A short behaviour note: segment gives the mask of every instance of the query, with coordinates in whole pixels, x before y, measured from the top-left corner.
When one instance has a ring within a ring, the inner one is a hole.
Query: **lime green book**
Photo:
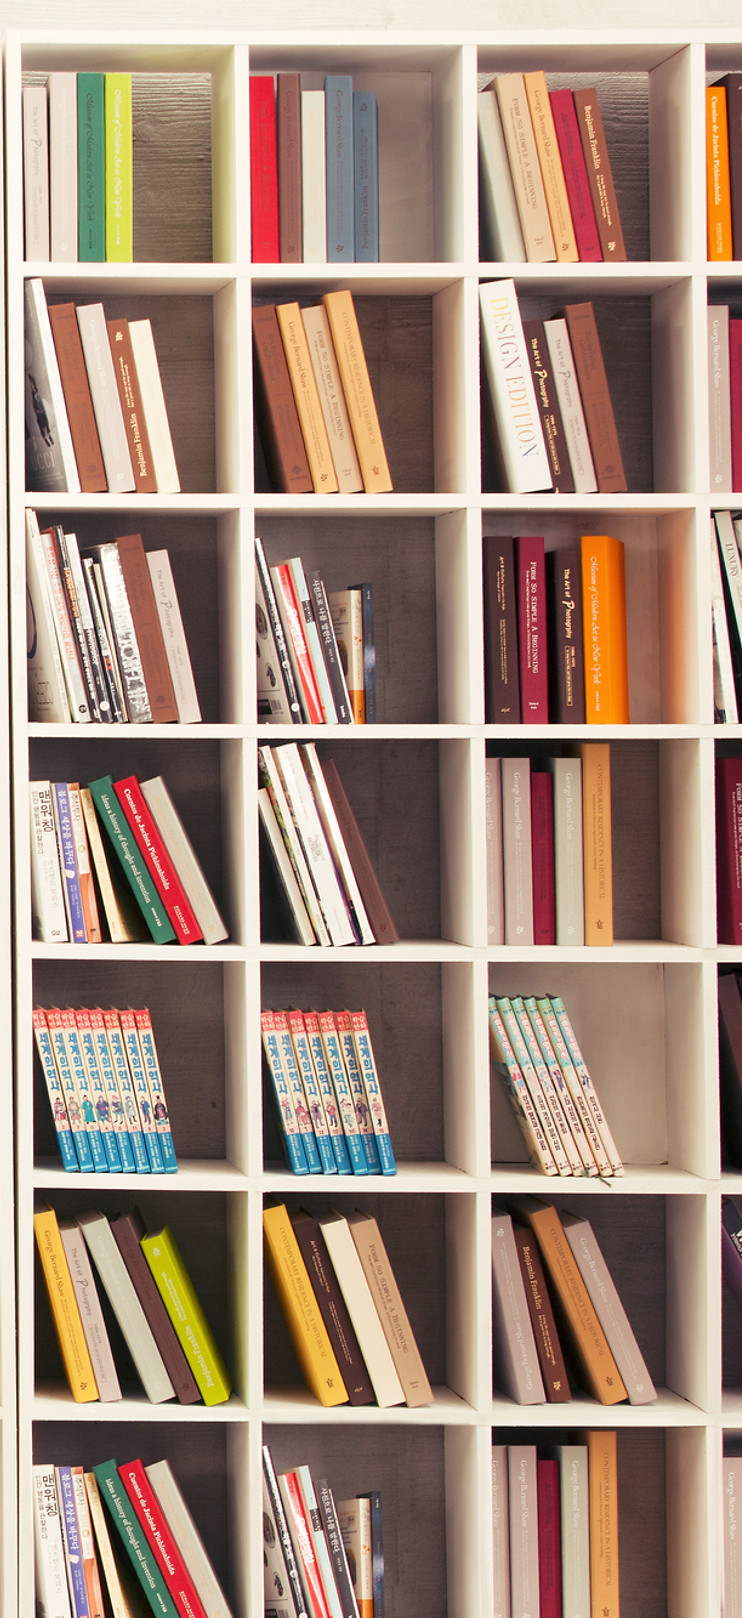
[[[133,258],[133,182],[132,79],[130,73],[106,72],[105,77],[105,180],[106,260],[113,262],[131,262]]]
[[[140,1240],[142,1249],[205,1404],[214,1405],[226,1401],[230,1395],[231,1381],[170,1228],[166,1226],[157,1232],[148,1234]]]

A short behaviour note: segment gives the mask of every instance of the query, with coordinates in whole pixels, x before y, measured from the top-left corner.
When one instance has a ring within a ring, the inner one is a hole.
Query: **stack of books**
[[[326,759],[321,764],[314,743],[286,743],[277,747],[259,746],[260,785],[258,801],[265,857],[263,879],[272,871],[277,880],[278,898],[283,900],[284,918],[301,944],[352,945],[396,942],[399,937],[334,760]],[[264,931],[273,925],[269,912],[270,896],[262,887]]]
[[[365,1011],[263,1011],[260,1016],[265,1065],[287,1162],[293,1173],[396,1174],[396,1165]]]
[[[494,417],[494,445],[505,490],[512,492],[543,491],[616,494],[628,489],[592,302],[568,304],[557,318],[522,322],[514,280],[480,283],[482,352]]]
[[[28,490],[58,493],[176,493],[181,489],[150,319],[107,319],[101,302],[47,304],[43,281],[34,277],[25,281],[25,377],[26,481]]]
[[[707,245],[708,260],[713,262],[737,260],[742,256],[742,73],[729,73],[718,82],[706,87]]]
[[[535,944],[609,947],[613,942],[613,908],[610,766],[609,743],[575,743],[566,755],[546,758],[540,768],[529,757],[487,757],[485,761],[488,943],[527,946]]]
[[[369,90],[354,91],[350,74],[326,75],[323,89],[302,89],[299,72],[281,72],[276,75],[250,75],[250,149],[252,262],[293,262],[316,263],[377,262],[379,258],[379,181],[377,96]]]
[[[131,534],[81,550],[76,534],[57,524],[40,532],[36,512],[26,509],[27,596],[33,631],[27,660],[29,719],[42,722],[161,723],[197,723],[201,714],[168,552],[163,550],[145,552],[140,534]]]
[[[83,72],[53,71],[44,82],[23,87],[23,127],[25,260],[43,262],[132,261],[133,247],[132,76],[125,72]]]
[[[541,1614],[543,1618],[555,1618],[563,1613],[619,1618],[618,1472],[616,1431],[597,1430],[584,1432],[581,1442],[557,1443],[546,1450],[531,1444],[492,1445],[494,1572],[494,1614]]]
[[[176,1398],[185,1405],[202,1400],[207,1407],[227,1401],[232,1387],[224,1362],[170,1227],[149,1233],[138,1210],[109,1221],[98,1209],[59,1222],[53,1209],[44,1205],[33,1215],[36,1243],[63,1366],[73,1399],[79,1403],[119,1401],[122,1394],[98,1289],[96,1275],[122,1333],[145,1394],[152,1404]]]
[[[285,1204],[264,1208],[263,1221],[267,1264],[306,1384],[322,1406],[378,1404],[382,1409],[402,1404],[417,1408],[433,1402],[433,1395],[400,1291],[375,1217],[355,1209],[347,1218],[332,1208],[318,1217],[304,1210],[290,1216]]]
[[[218,943],[228,936],[192,845],[161,776],[142,782],[134,775],[115,782],[109,774],[81,788],[77,782],[30,781],[32,918],[34,937],[45,943],[102,943],[104,917],[111,943],[130,942],[149,935],[157,943]]]
[[[270,487],[277,493],[383,493],[391,491],[392,483],[351,291],[343,289],[324,294],[321,305],[302,307],[297,303],[263,304],[253,307],[256,419]]]
[[[57,1618],[78,1618],[79,1614],[101,1615],[105,1610],[121,1618],[135,1609],[161,1613],[190,1613],[199,1618],[233,1618],[195,1523],[167,1459],[144,1466],[140,1458],[120,1466],[113,1458],[86,1471],[80,1465],[38,1463],[33,1466],[37,1609]]]
[[[545,1175],[615,1176],[624,1174],[622,1162],[562,998],[545,996],[507,997],[489,996],[490,1037],[494,1068],[504,1084],[534,1166]]]
[[[478,97],[480,182],[483,234],[482,257],[505,262],[623,261],[627,257],[597,92],[594,87],[572,91],[567,87],[549,92],[545,73],[536,70],[525,74],[500,73]]]
[[[277,1474],[269,1445],[263,1446],[264,1596],[266,1618],[282,1618],[309,1612],[323,1618],[384,1618],[384,1564],[381,1492],[375,1491],[336,1502],[328,1478],[314,1478],[307,1464]]]
[[[268,723],[373,723],[376,718],[376,675],[373,586],[370,582],[329,593],[317,568],[306,571],[298,555],[268,568],[262,541],[256,537],[256,630],[258,719]]]
[[[80,1171],[137,1173],[176,1172],[177,1164],[161,1072],[149,1009],[49,1008],[36,1007],[32,1013],[35,1042],[52,1113],[62,1164],[68,1172]]]

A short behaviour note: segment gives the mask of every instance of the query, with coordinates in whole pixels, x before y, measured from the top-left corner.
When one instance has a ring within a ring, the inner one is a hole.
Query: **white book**
[[[405,1402],[405,1396],[347,1220],[338,1213],[333,1211],[319,1220],[333,1267],[349,1313],[374,1390],[379,1408],[388,1408]]]
[[[601,1176],[611,1176],[611,1165],[594,1117],[573,1062],[551,999],[545,996],[538,998],[538,1004],[556,1057],[562,1070],[567,1087],[577,1110]]]
[[[110,646],[115,649],[117,670],[124,707],[130,723],[151,723],[152,716],[134,624],[117,543],[111,540],[94,548],[94,573],[99,602],[107,624],[110,628]]]
[[[556,901],[556,944],[582,946],[584,942],[584,914],[581,759],[555,757],[547,761],[554,778],[555,879]]]
[[[493,1618],[511,1618],[510,1591],[508,1475],[507,1445],[493,1444],[491,1462],[493,1557]]]
[[[657,1396],[650,1374],[611,1274],[589,1220],[561,1209],[560,1216],[568,1241],[625,1386],[630,1403],[638,1405],[654,1402]]]
[[[295,1472],[321,1577],[331,1618],[346,1618],[338,1591],[328,1545],[324,1530],[321,1512],[317,1501],[314,1484],[309,1466],[304,1463],[296,1467]]]
[[[610,1166],[610,1173],[623,1176],[624,1170],[622,1161],[577,1040],[563,1000],[557,996],[551,996],[551,1003],[588,1108],[599,1135]]]
[[[76,314],[106,475],[109,494],[119,494],[134,491],[136,486],[110,346],[103,303],[91,303],[76,306]]]
[[[492,87],[478,93],[477,105],[479,144],[479,189],[483,231],[483,256],[499,262],[525,262],[526,253],[496,93]]]
[[[375,936],[370,925],[352,864],[348,854],[334,807],[328,791],[316,750],[316,744],[312,742],[300,745],[300,752],[330,850],[346,889],[360,932],[362,945],[375,943]]]
[[[40,278],[28,278],[24,284],[24,358],[25,382],[26,462],[27,487],[37,491],[80,493],[80,483],[51,327],[43,282]]]
[[[302,90],[301,95],[301,161],[302,183],[303,257],[304,263],[325,263],[327,259],[326,226],[325,96],[324,90]]]
[[[520,1068],[559,1175],[566,1176],[571,1172],[560,1136],[531,1058],[512,1001],[507,997],[499,996],[496,1001],[516,1060]]]
[[[532,851],[531,844],[530,765],[528,757],[515,758],[504,757],[501,762],[505,943],[526,946],[533,945]]]
[[[563,1618],[591,1618],[590,1578],[588,1451],[584,1444],[557,1444],[556,1449],[560,1470],[560,1488]]]
[[[33,1468],[34,1544],[37,1610],[47,1618],[72,1618],[71,1612],[59,1505],[54,1466],[46,1464],[35,1464]]]
[[[486,856],[487,932],[487,943],[490,947],[505,943],[505,908],[502,827],[502,800],[501,761],[500,757],[487,757],[485,761],[485,822]]]
[[[720,557],[720,564],[726,581],[738,637],[742,637],[742,562],[732,515],[729,510],[717,510],[714,514]]]
[[[202,932],[205,944],[215,944],[227,938],[228,932],[220,915],[192,845],[163,780],[160,776],[140,782],[141,790],[153,815]]]
[[[518,493],[552,490],[552,481],[514,281],[506,279],[480,284],[482,354],[494,414],[498,448],[508,491]]]
[[[709,406],[709,488],[712,495],[732,490],[732,464],[729,337],[729,305],[709,304],[707,311],[708,380]]]
[[[51,260],[58,262],[78,261],[77,76],[74,71],[51,71],[48,80],[49,110],[49,167]]]
[[[350,921],[341,885],[324,832],[312,791],[304,769],[297,744],[287,743],[273,750],[273,758],[282,780],[296,828],[310,869],[333,945],[353,945],[356,940]]]
[[[265,746],[258,749],[258,755],[264,778],[271,800],[318,942],[324,947],[328,947],[331,941],[314,882],[292,814],[281,775],[276,765],[274,749]]]
[[[528,260],[532,262],[552,262],[556,256],[537,148],[523,75],[518,73],[497,74],[494,83],[498,101],[516,201]]]
[[[44,563],[38,520],[34,511],[26,509],[26,589],[28,715],[30,720],[57,723],[70,722],[70,710]]]
[[[740,1519],[742,1511],[742,1457],[725,1457],[722,1463],[723,1515],[723,1618],[742,1618],[742,1523]]]
[[[332,691],[323,654],[318,628],[315,620],[312,601],[300,556],[294,556],[287,561],[302,626],[320,698],[324,722],[328,724],[338,724],[338,718]]]
[[[146,556],[177,705],[180,723],[197,723],[202,719],[184,627],[174,583],[168,550],[146,551]]]
[[[163,1459],[145,1467],[146,1474],[152,1486],[208,1618],[232,1618],[232,1613],[225,1599],[204,1544],[167,1460]]]
[[[34,542],[37,546],[40,563],[43,567],[71,714],[76,723],[88,723],[92,717],[89,699],[70,613],[68,596],[63,582],[54,534],[51,529],[47,529],[34,536]]]
[[[580,1118],[569,1091],[561,1068],[556,1056],[541,1012],[535,997],[525,997],[524,1005],[530,1019],[536,1039],[556,1093],[559,1097],[563,1113],[572,1135],[582,1166],[582,1172],[594,1178],[599,1172]]]
[[[78,1221],[110,1303],[133,1359],[147,1396],[152,1403],[161,1403],[174,1397],[174,1389],[148,1321],[107,1219],[98,1211],[92,1210],[79,1216]]]
[[[342,494],[363,491],[363,482],[341,381],[327,313],[323,305],[301,309],[301,313],[324,421],[327,432],[339,489]]]
[[[260,818],[270,845],[287,899],[291,908],[300,941],[305,947],[315,944],[317,940],[273,807],[268,789],[264,787],[258,790],[258,806]]]
[[[537,1465],[536,1444],[508,1445],[511,1601],[512,1618],[538,1618],[539,1604]]]
[[[129,332],[154,468],[158,494],[176,493],[180,491],[180,484],[151,324],[148,319],[129,322]]]
[[[729,628],[725,606],[716,528],[713,516],[710,523],[711,584],[712,625],[715,654],[715,681],[718,676],[718,691],[715,684],[715,709],[722,714],[725,723],[738,723],[738,713]],[[735,532],[739,549],[739,536],[735,527]]]
[[[33,937],[41,942],[57,944],[68,941],[68,929],[56,833],[52,785],[50,781],[31,781],[29,785],[30,813],[31,895]]]
[[[544,321],[544,326],[571,469],[576,493],[597,492],[598,487],[588,433],[566,320],[561,318]]]
[[[561,1104],[561,1086],[555,1085],[550,1066],[545,1061],[537,1039],[530,1016],[522,997],[512,997],[512,1005],[535,1075],[546,1105],[553,1119],[560,1145],[560,1156],[554,1155],[561,1172],[582,1175],[583,1164]],[[567,1170],[561,1168],[562,1158],[567,1160]],[[554,1067],[558,1066],[554,1058]]]
[[[498,1381],[506,1394],[519,1405],[539,1404],[546,1400],[525,1289],[514,1236],[512,1219],[506,1212],[493,1207],[491,1222],[492,1259],[493,1351]]]
[[[25,257],[27,261],[48,261],[50,256],[49,207],[49,144],[47,87],[42,84],[25,86],[22,91]]]
[[[515,1056],[495,995],[490,995],[488,1001],[491,1055],[494,1068],[505,1084],[530,1160],[538,1171],[550,1176],[557,1175],[557,1169],[545,1134],[525,1080]]]

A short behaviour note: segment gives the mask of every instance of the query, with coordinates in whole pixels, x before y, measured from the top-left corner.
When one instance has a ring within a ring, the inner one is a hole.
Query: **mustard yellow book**
[[[557,262],[577,262],[579,256],[545,73],[541,70],[524,73],[524,80],[554,243]]]
[[[617,1436],[615,1431],[590,1430],[583,1434],[588,1452],[588,1479],[591,1613],[594,1618],[620,1618],[619,1589]]]
[[[393,487],[385,452],[366,361],[351,292],[344,289],[326,293],[322,299],[327,312],[339,370],[365,490],[371,493],[390,492]]]
[[[610,747],[608,743],[575,743],[570,751],[582,760],[583,873],[584,941],[587,946],[610,946],[613,942],[612,837],[611,814]]]
[[[267,1264],[304,1377],[311,1391],[323,1406],[330,1407],[347,1402],[348,1396],[339,1368],[286,1207],[282,1204],[264,1209],[263,1220]]]
[[[608,535],[581,536],[585,699],[586,722],[596,724],[629,724],[629,697],[625,571],[623,542]]]
[[[50,1207],[43,1207],[34,1214],[34,1232],[54,1325],[67,1378],[74,1401],[82,1403],[97,1401],[98,1390],[81,1320],[80,1314],[55,1212]]]
[[[726,87],[720,83],[706,87],[706,158],[707,180],[707,251],[709,262],[732,261],[733,249]]]
[[[276,304],[276,312],[311,476],[315,492],[326,494],[338,492],[338,483],[313,368],[310,351],[298,303]]]
[[[208,1322],[171,1230],[166,1226],[156,1232],[149,1233],[141,1239],[141,1247],[205,1405],[211,1406],[227,1401],[231,1391],[230,1378]]]
[[[131,262],[133,258],[133,161],[132,80],[130,72],[107,72],[104,77],[105,183],[105,230],[106,260],[113,262]]]

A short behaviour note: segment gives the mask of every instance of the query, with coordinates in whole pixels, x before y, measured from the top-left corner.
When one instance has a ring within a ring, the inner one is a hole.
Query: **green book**
[[[231,1389],[229,1376],[170,1228],[166,1225],[159,1232],[147,1234],[141,1241],[141,1246],[202,1397],[205,1405],[215,1405],[228,1399]]]
[[[179,1618],[179,1610],[172,1601],[144,1534],[119,1476],[116,1459],[93,1466],[93,1471],[98,1482],[100,1493],[150,1607],[152,1612],[166,1618]]]
[[[113,779],[110,775],[88,783],[100,820],[155,942],[164,944],[175,941],[176,935],[155,887],[153,880],[145,866],[137,844],[116,796]]]
[[[78,144],[78,257],[81,262],[105,262],[105,148],[104,115],[104,74],[99,72],[79,72],[77,76]]]
[[[132,80],[130,72],[107,72],[105,77],[104,113],[105,129],[105,259],[111,262],[131,262],[133,258],[133,189],[132,122]]]

